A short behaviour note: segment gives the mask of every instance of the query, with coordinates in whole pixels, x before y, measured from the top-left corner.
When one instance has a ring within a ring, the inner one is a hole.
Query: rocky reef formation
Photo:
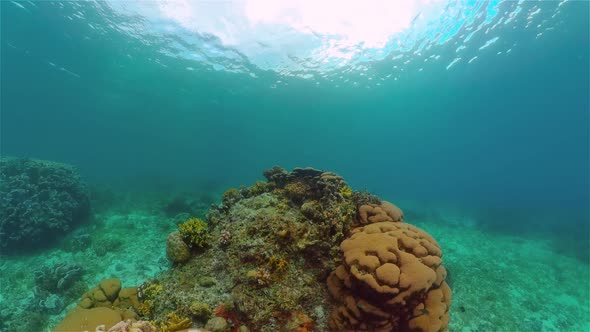
[[[107,294],[95,296],[96,289],[85,294],[77,310],[109,306],[132,311],[137,316],[118,314],[120,318],[150,321],[160,331],[177,331],[192,327],[214,332],[253,331],[445,331],[448,324],[451,293],[445,281],[446,271],[442,264],[442,252],[436,241],[425,232],[404,222],[403,210],[369,193],[353,191],[339,175],[310,168],[296,168],[290,173],[277,166],[263,173],[267,180],[248,187],[227,190],[223,195],[221,204],[212,206],[204,220],[189,217],[178,225],[178,230],[170,234],[166,242],[167,256],[174,266],[136,288],[137,299],[122,307]]]
[[[53,162],[32,159],[14,158],[1,158],[0,163],[0,247],[7,249],[30,249],[42,247],[69,231],[78,223],[89,215],[89,195],[86,186],[82,183],[78,174],[74,167]]]

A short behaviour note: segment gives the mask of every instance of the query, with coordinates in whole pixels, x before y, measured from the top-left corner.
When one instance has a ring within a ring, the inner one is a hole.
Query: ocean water
[[[80,226],[87,232],[112,232],[105,238],[118,238],[118,244],[87,266],[84,278],[89,287],[114,274],[128,285],[137,285],[165,270],[165,239],[175,224],[152,227],[159,219],[154,203],[179,196],[199,197],[200,211],[219,201],[224,190],[264,179],[261,172],[277,164],[288,170],[301,166],[336,172],[355,190],[365,190],[395,203],[406,211],[406,220],[428,231],[442,246],[454,293],[449,331],[589,331],[590,325],[589,297],[590,223],[589,3],[585,1],[416,1],[383,3],[286,1],[273,3],[261,1],[69,1],[1,1],[1,91],[0,146],[2,156],[25,157],[74,165],[91,190],[91,219]],[[33,283],[31,264],[89,261],[97,252],[68,252],[53,244],[40,250],[15,253],[3,248],[1,307],[15,313],[26,309]],[[38,329],[49,329],[62,319],[72,302],[53,312],[40,314]],[[154,252],[115,229],[128,223],[145,238],[155,239]],[[128,255],[144,262],[114,269]]]

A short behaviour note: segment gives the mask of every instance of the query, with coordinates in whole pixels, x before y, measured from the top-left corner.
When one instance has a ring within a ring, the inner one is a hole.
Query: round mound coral
[[[328,278],[328,286],[331,293],[341,304],[330,316],[329,323],[331,329],[337,331],[349,330],[376,331],[441,331],[446,329],[448,322],[448,311],[451,299],[450,289],[445,281],[446,271],[442,264],[442,252],[436,241],[427,233],[412,225],[398,222],[376,222],[353,230],[350,236],[341,243],[342,263]]]

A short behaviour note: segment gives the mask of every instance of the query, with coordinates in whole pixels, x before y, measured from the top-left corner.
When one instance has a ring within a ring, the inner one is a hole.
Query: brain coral
[[[414,226],[405,223],[388,221],[372,223],[352,230],[350,237],[341,242],[342,264],[328,276],[328,287],[331,294],[342,304],[331,313],[329,324],[333,331],[446,331],[451,295],[450,290],[445,281],[446,271],[442,264],[442,252],[436,241],[427,233]]]
[[[359,213],[358,223],[363,224],[371,223],[388,221],[393,222],[398,222],[403,220],[403,214],[402,210],[393,204],[387,201],[383,201],[379,204],[366,204],[359,207],[358,215]]]

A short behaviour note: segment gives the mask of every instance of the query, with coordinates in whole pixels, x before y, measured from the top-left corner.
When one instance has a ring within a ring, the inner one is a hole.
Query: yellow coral
[[[138,305],[137,312],[140,316],[144,317],[148,317],[152,315],[154,304],[153,300],[147,300]]]
[[[209,239],[209,235],[207,231],[207,224],[198,218],[190,218],[185,222],[178,225],[180,234],[183,240],[191,247],[201,248],[207,246]]]
[[[268,269],[276,273],[282,273],[286,271],[288,267],[288,261],[282,257],[272,256],[271,256],[268,261],[267,265]]]
[[[186,317],[180,317],[177,313],[173,312],[174,313],[169,313],[167,317],[166,322],[159,324],[160,331],[165,332],[173,332],[182,330],[187,329],[192,327],[192,323],[190,319]]]
[[[340,186],[339,191],[342,197],[345,198],[349,198],[352,196],[353,192],[352,188],[347,185],[344,184]]]
[[[142,290],[143,294],[142,296],[145,298],[153,299],[154,298],[161,293],[164,289],[162,285],[158,283],[150,283],[149,285]]]

